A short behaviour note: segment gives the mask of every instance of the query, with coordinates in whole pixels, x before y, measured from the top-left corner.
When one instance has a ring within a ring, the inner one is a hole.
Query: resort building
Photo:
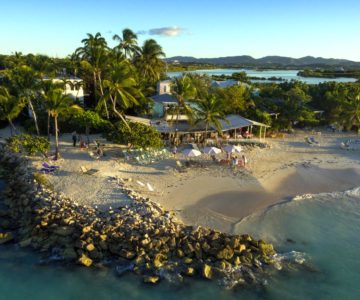
[[[251,120],[238,115],[233,114],[227,115],[225,121],[221,121],[222,132],[219,136],[219,134],[213,125],[206,129],[205,123],[190,124],[187,116],[180,114],[179,116],[175,115],[175,109],[178,105],[178,102],[176,98],[171,92],[171,81],[168,80],[159,82],[157,86],[157,95],[150,97],[154,102],[152,117],[151,122],[146,122],[158,130],[162,135],[165,140],[174,141],[178,143],[185,142],[200,141],[204,136],[205,132],[207,132],[209,137],[216,140],[219,139],[231,140],[232,139],[236,140],[246,138],[253,138],[253,128],[258,126],[257,137],[261,139],[265,138],[268,125]],[[141,119],[141,123],[145,124],[145,119]],[[189,102],[189,105],[197,105]],[[232,81],[227,84],[233,83]]]
[[[57,77],[51,80],[55,83],[64,83],[64,93],[74,99],[74,101],[78,101],[82,106],[84,103],[84,97],[83,80],[79,78],[74,76],[69,76],[71,77]]]

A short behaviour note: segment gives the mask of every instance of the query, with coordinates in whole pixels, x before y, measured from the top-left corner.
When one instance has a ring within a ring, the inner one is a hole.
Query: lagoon
[[[344,82],[342,83],[351,82],[355,82],[358,80],[355,78],[340,77],[338,78],[327,78],[305,77],[301,77],[296,74],[301,70],[266,70],[244,69],[209,69],[205,70],[201,70],[189,71],[186,73],[193,73],[210,75],[230,75],[237,72],[244,72],[250,77],[260,77],[265,78],[276,77],[280,77],[287,81],[294,80],[298,80],[304,82],[308,84],[318,84],[324,82]],[[175,77],[179,76],[184,72],[167,72],[168,77]],[[268,83],[272,82],[275,83],[279,83],[282,81],[260,80],[250,80],[253,82],[263,82]]]

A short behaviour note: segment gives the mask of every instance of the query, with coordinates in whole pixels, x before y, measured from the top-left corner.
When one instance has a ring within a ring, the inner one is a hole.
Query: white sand
[[[91,158],[86,151],[72,147],[70,135],[61,136],[61,150],[63,159],[54,163],[60,166],[60,171],[48,176],[56,189],[74,198],[78,203],[108,207],[117,207],[128,203],[127,195],[122,194],[118,183],[124,181],[124,185],[161,204],[167,209],[176,211],[183,221],[190,224],[209,226],[231,232],[232,225],[248,215],[300,194],[344,190],[360,185],[360,152],[342,150],[339,146],[341,141],[348,138],[356,138],[356,135],[324,133],[320,137],[321,147],[311,147],[304,142],[305,133],[300,132],[282,139],[270,139],[271,149],[254,148],[244,150],[249,162],[246,168],[234,171],[229,167],[217,166],[204,156],[194,159],[205,162],[206,168],[189,168],[186,173],[179,173],[176,169],[176,159],[168,159],[149,165],[141,166],[131,162],[126,162],[118,155],[121,147],[107,143],[105,150],[107,156],[98,160]],[[80,166],[99,171],[94,175],[86,175],[81,173]],[[34,159],[34,168],[39,169],[43,161]],[[179,154],[177,160],[187,160]],[[149,190],[148,183],[155,191]]]

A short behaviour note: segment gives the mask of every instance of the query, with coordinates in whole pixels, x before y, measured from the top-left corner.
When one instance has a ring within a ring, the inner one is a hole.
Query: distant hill
[[[189,56],[175,56],[170,58],[166,58],[166,61],[171,63],[172,62],[177,61],[180,63],[200,63],[217,65],[228,66],[245,66],[243,65],[263,67],[270,66],[285,66],[292,67],[290,66],[298,67],[313,66],[325,67],[323,66],[335,67],[339,66],[346,67],[355,67],[360,68],[360,62],[357,62],[344,59],[338,59],[306,56],[298,59],[289,57],[277,56],[268,56],[257,59],[250,56],[243,55],[241,56],[234,56],[211,58],[197,58]]]

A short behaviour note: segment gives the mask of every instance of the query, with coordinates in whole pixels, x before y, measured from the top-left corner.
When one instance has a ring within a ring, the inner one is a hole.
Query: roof
[[[133,116],[125,115],[125,117],[126,119],[136,123],[139,123],[149,126],[151,125],[151,123],[150,119],[144,118]]]
[[[172,95],[171,94],[163,93],[165,94],[155,95],[150,97],[154,102],[159,103],[178,103],[177,99]]]
[[[180,122],[176,123],[176,122],[171,123],[164,121],[158,121],[156,122],[152,122],[152,126],[153,126],[161,133],[166,133],[177,132],[184,133],[205,132],[205,123],[199,123],[191,126],[188,122]],[[253,126],[271,127],[267,125],[256,121],[247,119],[235,114],[231,114],[226,116],[227,121],[221,121],[222,131],[226,131],[236,129]],[[212,126],[207,130],[210,132],[216,131],[216,127]]]

